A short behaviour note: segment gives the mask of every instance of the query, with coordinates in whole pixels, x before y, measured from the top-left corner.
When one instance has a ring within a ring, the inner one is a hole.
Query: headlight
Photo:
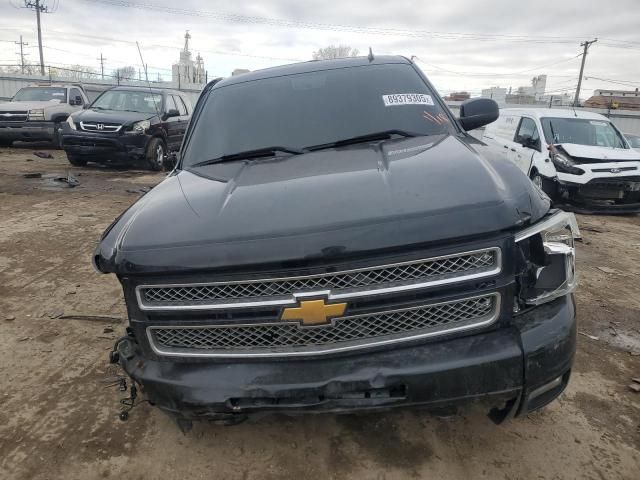
[[[516,243],[522,253],[524,261],[524,267],[519,277],[520,290],[518,295],[520,302],[529,305],[539,305],[568,294],[574,290],[577,284],[577,278],[575,264],[575,250],[574,239],[578,234],[577,225],[574,214],[560,211],[554,214],[549,218],[516,234]]]
[[[561,153],[556,151],[552,151],[550,155],[552,161],[555,166],[557,171],[564,173],[572,174],[577,175],[581,175],[585,173],[583,170],[575,166],[574,162],[569,158]]]
[[[130,130],[125,133],[135,135],[140,134],[144,134],[150,127],[150,121],[148,120],[142,120],[144,121],[137,122],[132,125],[131,130]]]
[[[44,120],[44,110],[42,109],[33,109],[28,111],[28,120]]]
[[[72,130],[76,130],[76,126],[74,121],[73,120],[71,116],[70,115],[67,119],[67,123]]]

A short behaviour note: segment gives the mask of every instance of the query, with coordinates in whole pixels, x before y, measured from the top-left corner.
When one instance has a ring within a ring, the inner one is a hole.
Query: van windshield
[[[622,137],[609,121],[578,118],[542,118],[541,121],[546,141],[550,144],[558,144],[567,143],[590,146],[597,146],[613,148],[628,148]]]
[[[256,80],[220,87],[211,91],[193,127],[193,132],[183,153],[183,161],[186,166],[239,153],[276,146],[299,150],[383,131],[395,130],[409,132],[416,135],[432,135],[455,132],[450,115],[440,106],[436,95],[409,64],[386,64],[332,69]]]

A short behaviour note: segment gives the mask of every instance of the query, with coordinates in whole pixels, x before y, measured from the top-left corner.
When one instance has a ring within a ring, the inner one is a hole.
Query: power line
[[[425,64],[442,71],[466,77],[495,77],[518,76],[526,73],[531,72],[570,61],[583,55],[582,53],[569,58],[538,66],[528,69],[516,72],[494,73],[464,72],[452,71],[427,62],[416,56],[412,57]]]
[[[421,30],[386,28],[365,27],[353,25],[295,21],[268,17],[242,15],[219,11],[211,11],[170,7],[158,5],[148,2],[138,2],[115,0],[85,0],[90,2],[149,11],[156,11],[176,15],[203,17],[230,23],[257,24],[274,27],[297,28],[336,31],[378,35],[413,37],[427,37],[452,40],[485,41],[506,41],[515,42],[538,43],[572,44],[576,41],[576,37],[555,36],[492,34],[427,31]],[[623,47],[636,45],[635,42],[620,40],[608,39],[612,42],[616,42]]]
[[[636,87],[636,88],[640,86],[640,83],[633,83],[628,81],[624,81],[613,79],[609,79],[601,78],[593,76],[589,75],[591,76],[585,76],[584,79],[587,80],[593,79],[616,84],[627,86]]]

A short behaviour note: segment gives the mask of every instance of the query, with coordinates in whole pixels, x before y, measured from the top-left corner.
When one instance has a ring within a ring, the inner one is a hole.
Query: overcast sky
[[[443,94],[464,89],[478,95],[480,90],[494,85],[515,87],[529,84],[532,75],[549,74],[547,90],[558,93],[575,88],[580,64],[581,41],[597,37],[601,40],[590,48],[585,75],[630,84],[624,85],[592,79],[583,82],[583,97],[588,97],[596,87],[631,89],[640,86],[640,2],[636,0],[539,0],[527,2],[504,0],[388,1],[269,0],[233,2],[226,0],[134,0],[127,2],[161,7],[157,10],[110,5],[94,0],[60,0],[56,12],[42,16],[45,63],[64,65],[80,64],[99,69],[98,58],[101,52],[107,58],[106,71],[126,65],[141,65],[134,41],[139,41],[151,73],[159,72],[169,79],[171,64],[176,62],[184,41],[185,30],[190,30],[192,51],[202,53],[210,78],[229,75],[234,68],[257,69],[310,58],[313,51],[329,44],[346,44],[357,48],[364,54],[372,47],[375,54],[417,55],[421,67]],[[17,45],[10,44],[23,34],[30,62],[38,61],[34,11],[13,7],[23,4],[23,0],[0,0],[0,63],[18,62]],[[179,8],[183,13],[162,11],[162,8]],[[52,6],[55,0],[45,0]]]

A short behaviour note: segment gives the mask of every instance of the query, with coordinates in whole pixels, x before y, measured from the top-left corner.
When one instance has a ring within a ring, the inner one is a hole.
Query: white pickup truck
[[[10,101],[0,103],[0,147],[9,147],[15,140],[30,141],[52,141],[55,145],[60,146],[60,133],[62,125],[71,113],[84,108],[89,101],[82,87],[78,85],[47,85],[32,85],[20,89]]]

